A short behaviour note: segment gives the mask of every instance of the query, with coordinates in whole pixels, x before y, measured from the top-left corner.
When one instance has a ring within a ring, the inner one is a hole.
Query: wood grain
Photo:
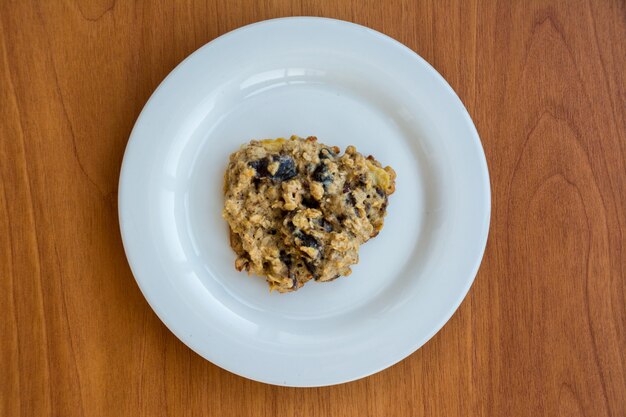
[[[622,1],[446,1],[266,0],[257,2],[221,0],[167,2],[96,0],[5,0],[0,3],[0,369],[0,416],[251,416],[607,416],[626,416],[626,4]],[[433,340],[401,363],[372,377],[344,385],[314,389],[279,388],[239,378],[205,361],[180,343],[153,314],[134,282],[121,245],[116,216],[117,181],[122,156],[132,125],[151,92],[176,64],[201,45],[230,30],[255,21],[287,15],[329,16],[364,24],[398,39],[420,54],[446,77],[468,108],[481,135],[491,173],[493,204],[491,233],[483,264],[470,294],[454,317]]]

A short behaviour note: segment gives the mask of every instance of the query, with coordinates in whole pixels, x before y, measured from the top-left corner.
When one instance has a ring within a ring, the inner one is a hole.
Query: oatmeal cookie
[[[365,157],[350,145],[343,155],[339,155],[339,148],[318,143],[316,137],[302,138],[293,135],[290,139],[254,140],[231,155],[226,171],[224,185],[225,201],[223,216],[229,224],[231,245],[237,255],[235,267],[265,277],[271,289],[286,293],[296,290],[309,280],[328,281],[351,274],[350,266],[357,263],[359,246],[379,233],[382,228],[388,202],[388,196],[394,192],[396,174],[391,167],[384,167],[371,156]]]

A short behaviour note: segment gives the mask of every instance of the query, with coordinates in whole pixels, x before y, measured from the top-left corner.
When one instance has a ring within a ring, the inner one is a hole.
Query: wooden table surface
[[[0,416],[412,416],[626,416],[626,4],[622,1],[425,1],[265,0],[257,2],[218,0],[179,2],[94,0],[4,0],[0,1],[0,412]],[[145,302],[130,272],[120,240],[116,207],[118,173],[130,130],[151,92],[174,66],[194,50],[223,33],[255,21],[289,15],[329,16],[360,23],[392,36],[419,53],[447,79],[466,105],[480,133],[490,169],[493,204],[490,238],[480,272],[467,298],[452,319],[428,344],[402,362],[374,376],[344,385],[312,389],[281,388],[250,381],[218,368],[192,352],[166,329]]]

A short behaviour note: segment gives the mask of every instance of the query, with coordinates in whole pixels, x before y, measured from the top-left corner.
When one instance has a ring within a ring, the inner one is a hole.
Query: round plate
[[[119,217],[124,246],[133,274],[151,307],[171,331],[194,351],[222,368],[257,381],[286,386],[321,386],[345,382],[373,374],[405,358],[431,338],[454,313],[472,284],[486,244],[490,215],[490,194],[487,166],[478,135],[464,106],[444,79],[427,63],[408,48],[379,32],[343,21],[318,18],[287,18],[261,22],[233,31],[205,45],[182,62],[158,87],[138,118],[125,152],[119,187]],[[352,144],[363,154],[371,154],[397,171],[397,183],[382,232],[363,246],[352,274],[329,283],[310,282],[295,293],[270,293],[263,278],[236,272],[225,221],[221,218],[223,174],[230,154],[252,138],[287,137],[316,135],[322,143],[342,147]]]

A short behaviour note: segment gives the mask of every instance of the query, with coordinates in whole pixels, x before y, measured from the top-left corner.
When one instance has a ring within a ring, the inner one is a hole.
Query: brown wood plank
[[[0,415],[5,416],[176,416],[181,415],[330,416],[626,416],[626,16],[626,4],[617,0],[445,1],[267,0],[260,1],[194,0],[173,2],[96,0],[34,1],[0,1],[0,314]],[[465,302],[444,329],[424,347],[399,364],[368,378],[339,386],[311,389],[280,388],[253,382],[223,371],[190,351],[161,324],[139,292],[125,258],[117,226],[117,183],[122,156],[133,123],[152,91],[174,66],[195,49],[225,32],[258,20],[291,15],[328,16],[367,25],[400,40],[428,60],[452,85],[466,105],[481,135],[491,174],[493,206],[490,238],[481,270]]]

